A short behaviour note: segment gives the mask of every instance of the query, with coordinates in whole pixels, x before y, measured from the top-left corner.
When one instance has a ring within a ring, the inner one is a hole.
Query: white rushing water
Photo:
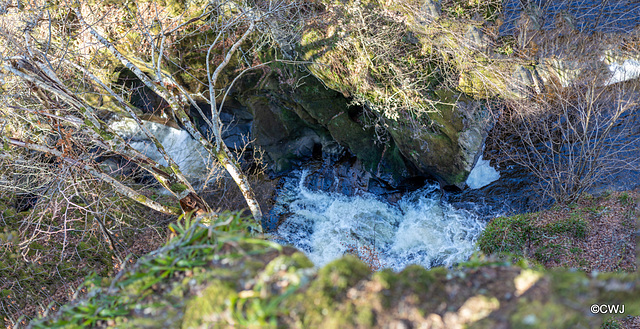
[[[608,67],[612,75],[605,85],[610,85],[612,84],[639,78],[640,76],[640,61],[632,59],[627,59],[622,64],[616,63],[611,63]]]
[[[276,235],[279,242],[291,244],[305,252],[317,266],[321,266],[349,252],[360,254],[362,259],[373,253],[378,259],[372,264],[398,271],[411,264],[418,264],[427,268],[442,265],[451,265],[465,260],[476,250],[475,241],[485,226],[474,213],[461,209],[457,209],[439,199],[441,195],[436,185],[426,186],[419,190],[405,194],[396,206],[381,201],[372,195],[365,195],[348,197],[343,195],[318,191],[311,191],[305,188],[303,182],[307,173],[305,171],[298,180],[290,179],[285,185],[277,199],[276,209],[286,209],[289,217],[278,228]]]
[[[210,174],[210,169],[215,163],[213,159],[204,148],[204,147],[191,137],[186,131],[173,128],[157,123],[145,121],[144,126],[157,138],[171,158],[175,161],[183,172],[187,177],[202,180]],[[162,165],[167,165],[166,161],[158,151],[154,144],[149,141],[146,136],[140,129],[134,120],[126,118],[114,122],[110,124],[111,128],[126,139],[130,141],[130,145],[134,148]]]
[[[304,187],[305,172],[298,178],[286,178],[284,186],[279,192],[274,209],[280,209],[277,215],[287,214],[288,218],[279,227],[276,233],[278,242],[293,245],[306,253],[317,266],[321,266],[348,253],[358,253],[363,260],[375,254],[371,265],[393,269],[398,271],[410,264],[418,264],[428,268],[441,265],[451,265],[465,260],[476,250],[474,242],[485,226],[473,212],[455,208],[442,200],[438,185],[428,185],[419,190],[405,194],[394,206],[382,201],[371,194],[347,197],[341,194],[309,190]],[[161,143],[187,176],[200,179],[206,175],[212,163],[205,150],[184,131],[146,121],[145,126]],[[164,165],[165,161],[132,120],[125,119],[113,122],[110,126],[130,141],[131,146]]]
[[[499,179],[500,175],[498,171],[490,165],[490,161],[482,159],[482,153],[479,158],[474,167],[470,173],[465,183],[472,189],[477,189],[485,186]]]

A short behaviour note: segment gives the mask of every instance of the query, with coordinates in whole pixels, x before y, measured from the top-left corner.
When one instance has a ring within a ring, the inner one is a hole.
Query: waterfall
[[[163,146],[169,155],[176,163],[187,177],[197,180],[202,180],[210,174],[210,170],[215,164],[214,160],[199,142],[193,139],[188,132],[170,127],[157,123],[145,121],[144,124],[145,128],[153,134]],[[110,127],[128,141],[132,147],[152,159],[163,165],[167,165],[166,161],[158,151],[155,146],[140,129],[133,119],[124,118],[111,123]],[[213,178],[218,171],[214,171]]]
[[[475,244],[477,236],[483,231],[484,223],[473,210],[458,209],[442,199],[443,193],[437,184],[427,185],[418,190],[404,194],[401,199],[393,204],[384,201],[374,194],[363,193],[353,196],[321,191],[311,191],[303,185],[309,172],[303,171],[285,178],[270,217],[287,217],[274,234],[275,240],[283,244],[290,244],[305,252],[317,266],[321,266],[348,253],[356,254],[378,268],[389,268],[398,271],[411,264],[418,264],[428,268],[442,265],[447,266],[466,260],[476,249]],[[184,131],[151,122],[144,122],[145,126],[161,143],[187,176],[198,179],[204,178],[213,162],[204,149]],[[126,138],[134,148],[162,164],[166,162],[139,129],[133,120],[124,119],[111,123],[111,127]],[[487,173],[488,164],[481,161],[476,167],[484,169],[480,173]],[[478,179],[477,184],[486,184],[486,180]],[[476,181],[466,182],[473,187]]]
[[[614,62],[608,65],[608,68],[612,75],[606,82],[605,85],[609,85],[638,78],[640,77],[640,61],[632,59],[627,59],[621,64]]]
[[[411,264],[418,264],[427,268],[443,265],[447,266],[466,260],[476,249],[475,244],[477,236],[483,231],[484,224],[473,211],[457,209],[441,199],[442,193],[437,185],[428,185],[416,191],[407,193],[394,205],[384,202],[371,194],[348,196],[320,191],[311,191],[304,186],[304,181],[308,173],[304,171],[297,177],[291,177],[287,179],[276,200],[276,205],[273,211],[278,215],[287,217],[275,233],[275,240],[281,243],[293,245],[306,253],[317,266],[321,266],[347,253],[359,254],[360,258],[373,258],[380,266],[398,271]]]
[[[480,157],[476,163],[474,167],[470,173],[465,183],[472,189],[477,189],[486,186],[500,178],[500,174],[495,168],[491,167],[489,160],[484,160],[481,153]]]

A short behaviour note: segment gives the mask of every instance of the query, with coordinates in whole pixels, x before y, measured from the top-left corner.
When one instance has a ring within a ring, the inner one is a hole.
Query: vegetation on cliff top
[[[602,323],[605,318],[590,315],[589,305],[596,303],[625,304],[625,315],[635,315],[640,309],[640,302],[636,297],[640,289],[636,274],[604,274],[588,276],[584,273],[563,269],[545,271],[521,261],[517,263],[478,256],[451,270],[440,268],[429,270],[413,265],[398,274],[387,269],[373,274],[367,266],[352,256],[347,256],[316,270],[303,254],[291,248],[245,234],[246,225],[233,214],[224,214],[215,219],[212,226],[201,225],[199,220],[187,220],[171,226],[176,236],[163,247],[140,259],[135,265],[124,268],[113,278],[90,277],[83,283],[88,291],[87,295],[29,324],[33,328],[69,328],[81,326],[130,328],[183,328],[236,326],[259,327],[293,327],[366,328],[404,324],[409,325],[427,324],[439,328],[493,328],[504,325],[521,328],[564,328],[593,327]]]
[[[2,185],[12,195],[1,200],[8,206],[18,196],[38,203],[29,212],[10,206],[0,208],[5,231],[0,234],[2,253],[10,259],[0,262],[4,324],[19,325],[13,314],[45,312],[45,316],[30,323],[35,328],[92,326],[149,327],[250,326],[359,327],[429,325],[436,327],[586,327],[599,324],[602,319],[590,315],[588,306],[593,303],[625,304],[628,315],[639,315],[637,274],[590,275],[565,269],[548,271],[513,260],[528,259],[549,267],[572,267],[592,271],[636,270],[634,230],[637,220],[637,194],[616,194],[610,198],[582,199],[575,205],[549,212],[494,219],[478,244],[485,253],[508,254],[506,261],[480,255],[452,270],[410,267],[398,274],[385,270],[372,274],[368,265],[349,255],[317,270],[302,253],[251,235],[242,215],[226,214],[210,219],[211,227],[189,219],[170,227],[176,236],[164,246],[134,264],[114,249],[133,251],[145,218],[159,219],[154,211],[139,212],[133,201],[172,215],[183,212],[211,210],[167,155],[167,167],[132,150],[128,142],[108,129],[102,119],[116,114],[167,122],[165,111],[174,113],[173,123],[180,122],[210,150],[224,148],[219,137],[214,146],[197,133],[185,112],[196,96],[209,101],[213,107],[233,88],[233,81],[248,67],[270,69],[255,50],[265,43],[265,34],[285,50],[298,25],[284,32],[280,16],[266,23],[246,13],[273,8],[258,6],[246,11],[230,0],[213,10],[203,2],[163,1],[158,12],[153,2],[107,1],[90,15],[94,1],[67,7],[60,2],[36,4],[34,8],[10,7],[12,25],[2,40],[3,53],[11,51],[1,73],[12,78],[3,81],[3,123]],[[423,172],[438,175],[447,183],[462,184],[481,147],[490,119],[485,107],[471,97],[521,97],[529,105],[555,107],[558,96],[568,111],[541,123],[578,125],[571,120],[593,106],[594,102],[576,103],[577,96],[615,89],[600,87],[601,80],[591,80],[596,86],[583,93],[584,85],[567,86],[580,72],[559,71],[547,81],[563,87],[546,94],[535,74],[537,56],[554,47],[550,38],[519,45],[513,37],[499,38],[498,1],[442,1],[442,11],[430,17],[413,17],[416,2],[373,1],[319,1],[285,2],[284,14],[322,9],[324,16],[309,21],[298,48],[305,58],[316,62],[308,68],[331,88],[353,98],[364,114],[353,119],[348,111],[305,113],[325,126],[336,141],[351,148],[371,170],[386,164],[402,169],[406,158]],[[138,177],[125,177],[97,160],[96,149],[120,155],[144,168],[174,195],[170,202],[137,182]],[[166,102],[144,115],[119,96],[133,93],[113,81],[124,65]],[[541,168],[541,164],[557,165],[566,148],[558,143],[570,131],[544,126],[529,145],[535,153],[541,136],[548,134],[549,145],[561,145],[542,161],[529,162],[531,168]],[[63,284],[75,285],[93,271],[78,291],[88,292],[62,308],[56,303],[73,297]],[[258,220],[261,213],[244,177],[236,178]],[[506,81],[522,82],[511,76],[512,63],[519,63],[515,71],[531,84],[513,91]],[[298,100],[303,108],[318,93],[303,86]],[[238,175],[243,175],[227,151],[220,161]],[[632,54],[638,47],[633,37],[620,48]],[[213,74],[206,66],[210,59],[222,68],[231,67]],[[259,22],[263,35],[245,39]],[[160,243],[158,237],[137,252],[142,254]],[[374,135],[379,143],[392,138],[396,143],[370,147]],[[106,47],[96,51],[94,37]],[[577,199],[582,187],[567,194]],[[89,26],[80,14],[97,21]],[[92,29],[93,37],[76,31]],[[115,190],[130,198],[122,202]],[[53,72],[52,62],[65,70]],[[630,102],[621,115],[638,104]],[[588,105],[574,112],[573,104]],[[523,36],[532,30],[524,23]],[[574,36],[575,30],[558,29]],[[606,126],[620,126],[616,119]]]
[[[549,210],[492,219],[478,240],[478,246],[485,254],[507,255],[525,258],[539,263],[548,268],[554,267],[577,268],[589,272],[593,271],[606,272],[637,272],[636,249],[636,228],[640,223],[640,193],[631,191],[608,193],[596,197],[587,195],[568,205],[557,205]]]

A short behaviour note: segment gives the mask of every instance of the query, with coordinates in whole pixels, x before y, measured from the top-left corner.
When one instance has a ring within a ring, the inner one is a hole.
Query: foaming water
[[[418,264],[427,268],[443,265],[447,266],[466,260],[476,249],[475,245],[476,239],[485,226],[474,212],[455,208],[441,199],[442,195],[437,185],[428,185],[416,191],[405,194],[396,204],[391,205],[378,199],[373,195],[369,194],[348,197],[340,194],[317,191],[311,191],[304,186],[304,180],[308,173],[304,172],[298,177],[288,178],[278,197],[273,211],[280,216],[286,216],[285,220],[278,228],[276,234],[278,242],[293,245],[306,253],[317,266],[321,266],[348,253],[359,253],[362,258],[375,259],[375,265],[399,271],[411,264]]]
[[[471,189],[477,189],[486,186],[500,178],[500,174],[495,168],[491,167],[489,160],[484,160],[482,154],[467,178],[466,183]]]
[[[144,122],[145,128],[158,139],[170,157],[175,161],[186,176],[190,178],[199,179],[203,179],[210,174],[210,169],[214,166],[215,162],[202,145],[192,138],[186,131],[173,128],[154,122]],[[144,154],[162,165],[167,165],[167,163],[155,146],[140,129],[134,120],[126,118],[109,124],[111,128],[120,134],[129,141],[131,147]]]

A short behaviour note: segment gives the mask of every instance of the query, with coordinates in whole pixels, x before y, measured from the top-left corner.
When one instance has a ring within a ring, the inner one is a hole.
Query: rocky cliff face
[[[227,102],[227,112],[244,123],[246,112],[252,116],[248,137],[264,150],[273,172],[282,173],[319,154],[334,160],[341,157],[345,150],[354,155],[371,176],[395,188],[405,179],[416,176],[437,178],[446,185],[457,185],[462,187],[478,156],[491,123],[491,117],[482,103],[462,93],[454,82],[458,66],[439,50],[431,47],[434,42],[427,32],[441,9],[421,7],[413,13],[414,2],[408,1],[407,6],[378,1],[356,2],[327,2],[313,2],[314,13],[294,44],[282,42],[277,56],[272,50],[260,50],[259,62],[272,64],[250,72],[236,83],[230,95],[236,105]],[[190,36],[181,40],[172,51],[178,65],[172,73],[178,82],[195,94],[204,91],[197,81],[207,81],[201,70],[204,59],[197,50],[202,40],[207,38],[206,32],[193,32]],[[232,79],[233,71],[242,65],[235,57],[223,73],[218,88],[227,87]],[[305,61],[304,68],[272,61],[282,54]],[[481,33],[475,30],[475,39],[482,40]],[[187,73],[181,67],[195,68]],[[273,38],[280,40],[276,31]],[[188,50],[188,56],[180,54]]]
[[[575,18],[569,13],[583,9],[575,8],[557,13],[557,9],[529,6],[507,17],[500,1],[388,1],[382,0],[360,1],[320,1],[319,11],[304,29],[297,51],[303,59],[314,62],[307,67],[324,84],[361,104],[384,130],[387,137],[396,144],[399,152],[422,175],[434,175],[446,184],[461,186],[477,159],[488,131],[492,125],[491,115],[483,103],[490,98],[526,98],[548,93],[547,86],[564,86],[595,81],[602,86],[639,77],[640,71],[638,59],[638,27],[625,26],[625,30],[612,28],[602,30],[597,24],[590,30],[589,14]]]
[[[465,96],[451,82],[457,68],[432,45],[431,25],[441,13],[439,7],[420,6],[412,1],[401,2],[375,1],[359,2],[355,1],[337,2],[326,1],[320,14],[306,28],[300,41],[299,52],[302,58],[315,63],[309,66],[310,71],[330,88],[339,92],[361,104],[384,130],[387,137],[396,144],[400,153],[422,175],[435,176],[448,185],[454,184],[462,187],[477,158],[491,123],[490,116],[481,103]]]
[[[353,154],[362,163],[362,167],[374,177],[394,186],[413,173],[397,150],[396,144],[392,141],[385,144],[378,142],[375,129],[364,122],[360,108],[350,104],[350,100],[339,93],[327,88],[316,78],[294,68],[282,66],[277,66],[266,74],[250,76],[240,84],[234,97],[253,114],[252,134],[258,146],[262,148],[273,165],[272,169],[277,173],[298,167],[301,162],[315,157],[329,161],[337,161],[347,153]],[[292,83],[283,83],[288,76]]]
[[[568,85],[595,73],[601,85],[639,77],[640,69],[637,56],[638,38],[637,28],[628,33],[579,31],[572,19],[543,17],[545,11],[532,7],[524,10],[516,22],[504,22],[501,1],[418,1],[408,0],[332,1],[324,0],[306,3],[313,12],[297,37],[290,38],[275,25],[272,32],[281,49],[262,49],[257,56],[261,64],[283,56],[306,61],[296,65],[276,62],[249,72],[235,84],[225,110],[230,117],[225,123],[236,136],[231,146],[239,146],[238,131],[262,148],[273,173],[283,173],[314,157],[335,160],[348,153],[354,155],[371,177],[396,187],[405,179],[416,176],[437,177],[443,184],[464,187],[464,182],[479,156],[485,139],[493,124],[493,115],[486,105],[491,98],[527,98],[546,93],[549,85]],[[207,81],[202,72],[202,52],[190,51],[187,56],[178,55],[194,49],[208,37],[207,32],[193,32],[174,46],[175,58],[180,67],[194,68],[188,71],[174,67],[176,80],[194,93],[204,92],[203,85],[195,81]],[[241,64],[235,57],[222,75],[218,89],[227,87]],[[538,22],[558,19],[553,30]],[[235,127],[240,124],[247,128],[241,132]]]

